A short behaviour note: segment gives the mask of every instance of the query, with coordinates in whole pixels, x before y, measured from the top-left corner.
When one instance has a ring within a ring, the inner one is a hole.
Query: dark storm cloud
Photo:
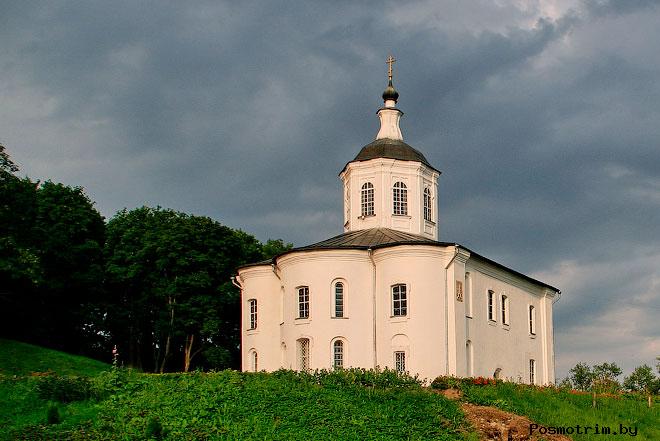
[[[570,1],[478,2],[375,2],[371,4],[351,2],[199,2],[195,3],[133,2],[0,2],[0,138],[27,175],[84,186],[106,217],[125,206],[158,205],[209,216],[264,238],[279,236],[300,246],[341,232],[342,202],[337,172],[377,133],[376,111],[385,82],[385,56],[392,51],[396,57],[395,81],[404,115],[402,126],[405,139],[442,171],[439,194],[441,239],[457,242],[564,289],[564,296],[556,306],[557,350],[561,373],[597,332],[607,332],[606,320],[633,320],[637,323],[609,354],[629,357],[622,349],[635,339],[657,341],[660,331],[651,316],[657,309],[660,200],[660,61],[655,42],[660,41],[658,1]],[[659,345],[650,343],[631,360],[646,362]],[[572,333],[582,333],[583,340],[565,338]],[[622,291],[631,302],[621,305]]]

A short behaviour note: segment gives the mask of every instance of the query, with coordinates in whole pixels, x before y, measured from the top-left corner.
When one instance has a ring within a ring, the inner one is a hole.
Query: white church
[[[244,371],[273,371],[281,368],[307,370],[351,367],[396,369],[431,380],[439,375],[494,377],[535,384],[554,383],[553,304],[561,294],[558,289],[506,267],[456,243],[438,241],[438,172],[421,153],[404,142],[399,124],[402,113],[396,106],[399,95],[392,85],[392,63],[395,59],[389,57],[389,83],[383,94],[384,105],[378,112],[380,127],[374,141],[363,147],[354,159],[348,162],[339,175],[343,185],[344,213],[344,233],[314,244],[290,250],[272,259],[239,268],[236,282],[241,288],[242,314],[242,367]]]

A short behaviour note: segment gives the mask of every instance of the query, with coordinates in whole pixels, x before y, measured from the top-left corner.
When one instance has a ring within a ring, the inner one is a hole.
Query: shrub
[[[148,439],[152,439],[161,440],[164,434],[162,425],[160,421],[157,417],[149,417],[145,430],[145,437]]]
[[[481,386],[490,385],[496,385],[498,382],[498,380],[491,378],[482,377],[480,376],[481,377],[468,378],[463,380],[467,380],[470,384]]]
[[[36,389],[38,396],[43,399],[57,401],[63,403],[86,400],[90,398],[94,395],[92,385],[89,379],[84,377],[80,377],[58,376],[52,375],[50,376],[40,377]]]
[[[46,417],[46,424],[51,425],[61,423],[62,419],[58,406],[54,403],[50,402],[47,408]]]
[[[353,368],[330,370],[323,369],[310,372],[291,371],[282,369],[277,371],[272,374],[274,377],[284,381],[292,381],[303,383],[315,384],[326,387],[366,386],[375,388],[386,389],[394,388],[407,389],[412,389],[421,387],[422,382],[417,375],[413,376],[406,373],[400,373],[394,370],[386,368],[384,370],[376,369]]]
[[[460,386],[461,380],[460,378],[448,376],[438,376],[433,380],[431,384],[431,388],[440,390],[444,390],[448,389],[457,388]]]
[[[118,390],[127,384],[128,376],[128,370],[113,367],[110,371],[104,371],[92,379],[92,395],[96,398],[105,398]]]

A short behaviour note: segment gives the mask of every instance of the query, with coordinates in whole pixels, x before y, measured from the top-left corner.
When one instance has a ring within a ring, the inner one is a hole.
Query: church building
[[[494,377],[535,384],[554,383],[553,304],[560,296],[559,290],[487,258],[457,243],[438,240],[438,180],[440,173],[420,152],[404,142],[399,123],[403,114],[396,106],[399,95],[392,84],[392,57],[389,57],[389,84],[383,94],[384,106],[377,111],[381,126],[374,141],[368,144],[341,170],[339,177],[343,183],[344,233],[311,245],[295,248],[266,261],[240,267],[234,282],[241,288],[242,315],[242,367],[244,371],[273,371],[279,369],[311,370],[350,367],[396,369],[431,380],[439,375]]]

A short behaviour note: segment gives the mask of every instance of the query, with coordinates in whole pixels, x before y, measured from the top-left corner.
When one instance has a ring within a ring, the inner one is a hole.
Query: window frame
[[[399,373],[403,373],[407,372],[406,369],[406,361],[407,363],[406,356],[406,351],[395,351],[393,352],[394,364],[394,370]]]
[[[391,286],[390,290],[391,306],[391,317],[407,317],[409,308],[408,301],[408,293],[407,284],[403,283],[398,283]],[[396,294],[399,298],[394,298]]]
[[[256,330],[258,326],[258,300],[253,298],[248,300],[248,314],[249,326],[248,331]]]
[[[361,217],[363,218],[373,216],[375,216],[375,192],[374,185],[368,181],[363,184],[361,188]]]
[[[497,322],[496,309],[496,299],[494,290],[489,289],[487,293],[487,317],[489,322]]]
[[[529,359],[529,381],[531,385],[535,385],[536,383],[536,363],[535,359]]]
[[[502,324],[506,326],[510,326],[510,315],[509,298],[506,294],[502,293],[500,296],[500,300],[501,304],[500,307],[502,320]]]
[[[306,372],[310,370],[311,362],[311,341],[308,337],[303,337],[296,340],[298,369],[302,371]]]
[[[398,216],[408,216],[408,209],[407,186],[403,181],[397,181],[392,187],[392,197],[393,207],[392,214]]]
[[[346,318],[345,309],[346,311],[346,283],[342,280],[335,280],[332,285],[333,289],[333,304],[332,302],[333,310],[332,308],[333,313],[332,318]],[[341,292],[338,292],[338,287],[341,287]]]
[[[344,369],[345,353],[346,353],[345,348],[346,347],[345,342],[340,338],[336,338],[332,343],[332,363],[333,369]]]
[[[298,298],[297,319],[309,319],[310,315],[310,301],[309,286],[298,286],[296,290]]]
[[[423,191],[423,214],[424,220],[429,222],[433,222],[432,197],[432,193],[430,187],[425,187]]]
[[[529,306],[528,304],[528,314],[529,332],[530,336],[535,336],[536,334],[536,310],[535,306],[530,304]]]
[[[258,372],[258,354],[256,350],[253,350],[251,353],[251,362],[252,372]]]
[[[465,313],[466,317],[471,318],[473,317],[473,310],[472,287],[472,275],[470,271],[466,271],[464,275],[464,287],[465,309]]]

